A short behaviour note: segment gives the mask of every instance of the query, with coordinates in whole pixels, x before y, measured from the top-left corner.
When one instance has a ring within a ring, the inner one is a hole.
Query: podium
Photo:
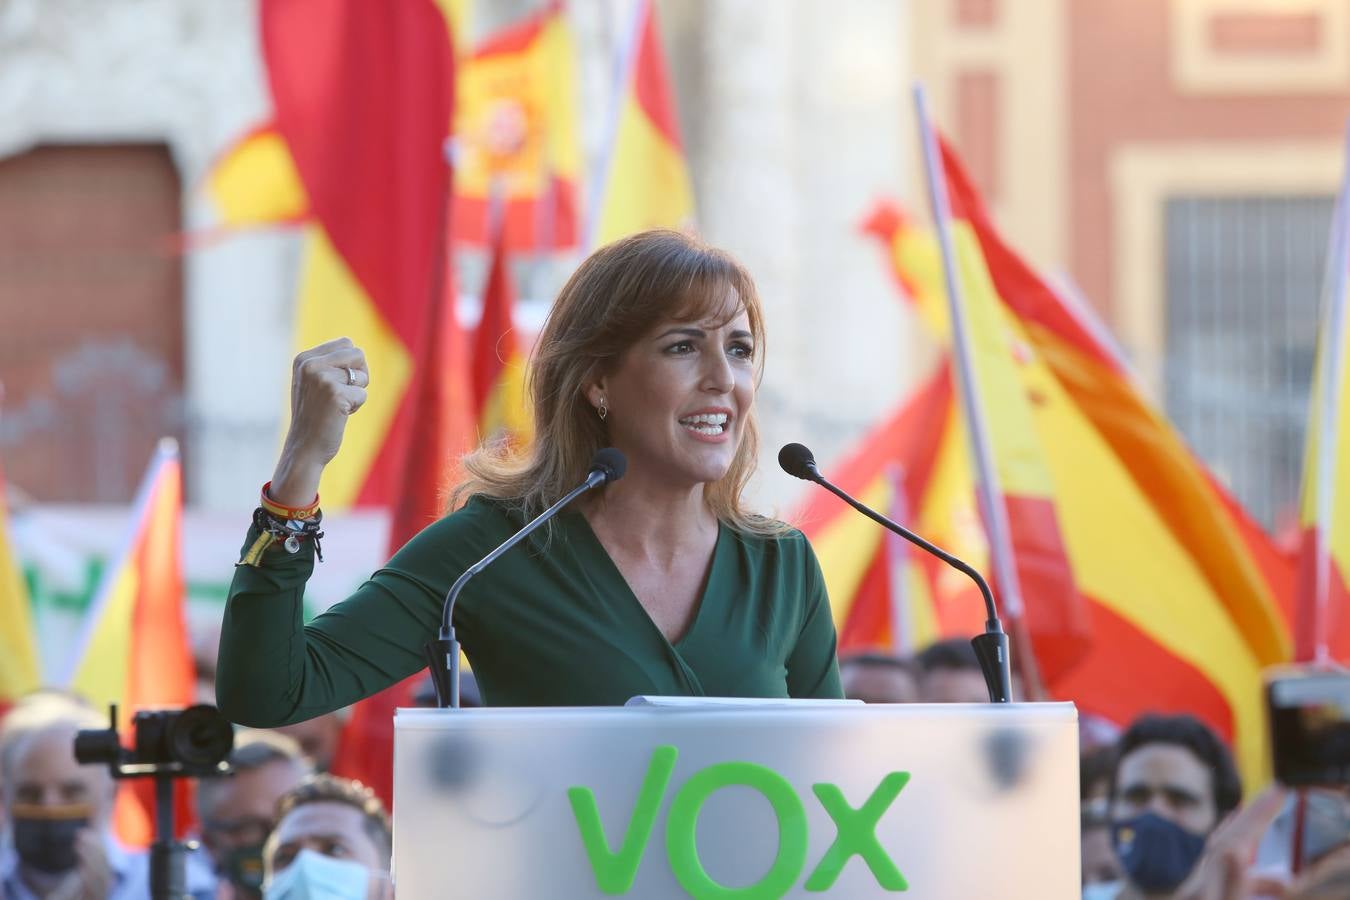
[[[1071,704],[829,705],[808,701],[672,702],[619,708],[398,709],[395,720],[394,879],[399,896],[422,898],[680,898],[875,897],[952,898],[1076,898],[1080,896],[1077,712]]]

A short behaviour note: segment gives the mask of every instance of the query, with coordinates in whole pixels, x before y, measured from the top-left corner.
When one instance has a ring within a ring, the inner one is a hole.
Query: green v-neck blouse
[[[836,635],[819,565],[805,537],[795,530],[776,537],[748,536],[722,524],[695,617],[683,637],[672,644],[652,621],[580,512],[567,512],[467,583],[452,618],[486,704],[496,706],[619,705],[634,695],[841,698],[836,658]],[[425,528],[353,594],[304,625],[302,593],[315,564],[310,543],[293,555],[274,545],[257,566],[237,565],[223,620],[217,676],[218,704],[232,721],[260,728],[304,720],[345,706],[393,684],[425,666],[422,646],[439,631],[443,598],[456,577],[524,525],[521,516],[495,500],[475,496],[465,507]],[[244,547],[259,535],[254,526]]]

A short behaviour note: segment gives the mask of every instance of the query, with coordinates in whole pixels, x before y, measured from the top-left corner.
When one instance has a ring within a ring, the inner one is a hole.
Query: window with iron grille
[[[1169,198],[1165,211],[1166,340],[1165,409],[1195,451],[1261,524],[1277,532],[1296,521],[1308,400],[1320,311],[1320,289],[1333,203],[1330,197],[1309,195],[1189,196]]]

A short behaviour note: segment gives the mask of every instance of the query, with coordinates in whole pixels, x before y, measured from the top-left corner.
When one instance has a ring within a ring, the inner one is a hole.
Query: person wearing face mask
[[[1207,839],[1241,801],[1241,784],[1230,752],[1210,728],[1190,715],[1146,715],[1131,725],[1118,741],[1108,806],[1112,843],[1123,874],[1121,881],[1088,886],[1083,893],[1084,900],[1160,900],[1184,896],[1179,892],[1204,855]]]
[[[0,781],[5,816],[10,823],[8,839],[0,850],[0,896],[7,900],[129,900],[146,898],[149,887],[146,856],[123,848],[112,837],[110,825],[116,786],[106,766],[77,764],[74,755],[74,740],[77,730],[107,728],[106,718],[75,697],[55,691],[41,691],[19,700],[0,724]]]
[[[281,797],[301,783],[311,772],[311,766],[297,742],[282,734],[259,730],[245,730],[236,735],[234,746],[227,760],[234,773],[230,777],[203,779],[199,782],[196,798],[203,847],[219,883],[215,900],[259,900],[263,879],[263,845],[273,826],[277,805]]]
[[[394,900],[391,878],[392,831],[388,815],[378,797],[359,782],[322,774],[310,777],[280,799],[277,810],[277,825],[266,842],[264,854],[264,900],[305,900],[322,897],[326,900]]]

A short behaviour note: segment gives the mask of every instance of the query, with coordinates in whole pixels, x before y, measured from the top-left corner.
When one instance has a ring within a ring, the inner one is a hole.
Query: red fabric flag
[[[482,312],[474,337],[472,376],[473,393],[480,434],[486,439],[503,437],[516,442],[528,440],[531,429],[525,402],[524,379],[526,365],[520,338],[514,324],[515,290],[510,273],[505,231],[500,225],[495,234],[491,264],[482,300]]]
[[[449,180],[442,149],[450,128],[453,99],[453,54],[446,18],[431,0],[373,3],[350,0],[264,0],[261,8],[262,44],[275,111],[275,127],[285,142],[304,191],[315,230],[301,290],[300,339],[313,342],[347,332],[370,356],[372,371],[379,370],[366,411],[350,425],[344,451],[325,475],[324,492],[331,505],[392,503],[414,421],[408,361],[416,351],[436,259]],[[396,383],[403,386],[387,397],[379,392]]]

